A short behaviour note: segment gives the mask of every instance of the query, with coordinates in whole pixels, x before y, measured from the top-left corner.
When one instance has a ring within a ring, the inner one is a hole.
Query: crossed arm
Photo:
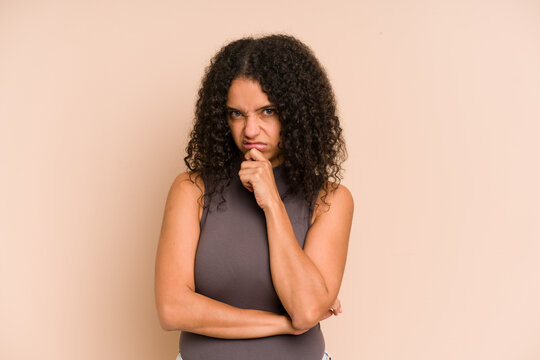
[[[262,337],[280,334],[300,334],[308,330],[320,320],[329,316],[328,309],[336,299],[343,272],[349,230],[346,228],[347,237],[338,250],[320,247],[326,233],[316,228],[326,229],[325,224],[335,218],[327,215],[319,215],[308,233],[303,252],[299,247],[293,234],[285,232],[282,242],[275,241],[283,235],[278,228],[291,222],[278,209],[267,215],[268,232],[272,258],[279,258],[289,251],[293,251],[292,255],[271,263],[273,280],[278,294],[290,316],[286,316],[264,311],[238,308],[195,293],[194,276],[194,261],[198,241],[200,218],[202,210],[197,200],[201,194],[199,188],[204,189],[204,184],[198,179],[198,186],[191,181],[187,173],[183,173],[176,178],[168,195],[156,258],[155,285],[156,303],[161,326],[167,330],[184,330],[208,336],[233,339]],[[320,273],[318,266],[328,267]],[[318,254],[321,250],[330,252],[327,254]],[[290,272],[296,272],[295,276],[289,276]],[[307,255],[314,256],[314,261]]]
[[[285,309],[291,317],[293,327],[297,329],[309,329],[316,325],[328,310],[336,301],[343,275],[345,266],[354,206],[352,196],[346,187],[340,185],[325,198],[331,207],[326,211],[325,205],[319,206],[315,219],[306,236],[303,250],[299,245],[284,205],[280,199],[264,209],[266,218],[269,245],[272,280],[277,293]]]

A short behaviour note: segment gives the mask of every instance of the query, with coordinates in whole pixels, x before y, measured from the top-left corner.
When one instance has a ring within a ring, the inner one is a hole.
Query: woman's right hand
[[[342,312],[342,309],[341,304],[339,298],[336,298],[335,302],[333,303],[331,307],[323,316],[320,321],[324,320],[332,316],[333,315],[338,316],[338,314]]]

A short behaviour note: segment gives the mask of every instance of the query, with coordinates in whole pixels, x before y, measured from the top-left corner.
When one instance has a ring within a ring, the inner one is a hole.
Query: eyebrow
[[[269,104],[267,105],[265,105],[256,109],[255,111],[263,110],[269,108],[275,108],[275,105]],[[227,110],[231,110],[235,111],[244,112],[238,109],[227,105]]]

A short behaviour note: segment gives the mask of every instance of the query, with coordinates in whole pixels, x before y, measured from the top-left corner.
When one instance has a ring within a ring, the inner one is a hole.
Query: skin
[[[234,142],[239,149],[245,156],[250,149],[246,147],[245,142],[258,142],[266,145],[264,148],[259,150],[262,154],[264,158],[270,161],[272,167],[278,166],[284,161],[278,145],[280,139],[281,123],[274,106],[268,99],[267,95],[263,92],[258,82],[244,78],[238,78],[233,80],[229,89],[227,101],[227,119]]]
[[[155,290],[158,313],[162,327],[167,330],[182,330],[220,338],[240,339],[285,334],[299,335],[310,329],[320,321],[342,312],[341,303],[337,297],[344,270],[354,205],[352,197],[346,186],[340,185],[325,198],[330,205],[329,211],[322,211],[322,207],[316,206],[303,249],[299,246],[284,205],[279,196],[272,169],[284,161],[278,147],[281,125],[278,115],[257,82],[249,79],[239,78],[231,83],[227,100],[228,113],[227,120],[235,143],[245,158],[238,174],[243,186],[252,192],[257,203],[263,210],[266,218],[272,279],[277,293],[289,316],[256,310],[237,308],[195,293],[194,276],[194,262],[199,235],[199,226],[202,214],[202,208],[197,200],[204,185],[199,178],[193,182],[186,173],[180,174],[173,183],[167,199],[156,259]],[[265,147],[248,149],[246,142],[262,142]]]

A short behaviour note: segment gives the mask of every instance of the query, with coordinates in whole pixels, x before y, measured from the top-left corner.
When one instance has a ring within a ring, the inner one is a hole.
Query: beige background
[[[297,36],[313,48],[333,81],[349,151],[344,181],[355,197],[355,213],[346,272],[340,295],[345,312],[322,322],[328,349],[334,359],[407,360],[450,359],[531,360],[540,358],[540,210],[539,136],[540,104],[540,1],[271,1],[46,1],[0,0],[0,77],[1,231],[0,359],[175,359],[179,333],[160,329],[154,305],[153,284],[154,258],[166,194],[175,175],[184,170],[182,161],[197,88],[205,66],[220,46],[243,35],[284,31]]]

